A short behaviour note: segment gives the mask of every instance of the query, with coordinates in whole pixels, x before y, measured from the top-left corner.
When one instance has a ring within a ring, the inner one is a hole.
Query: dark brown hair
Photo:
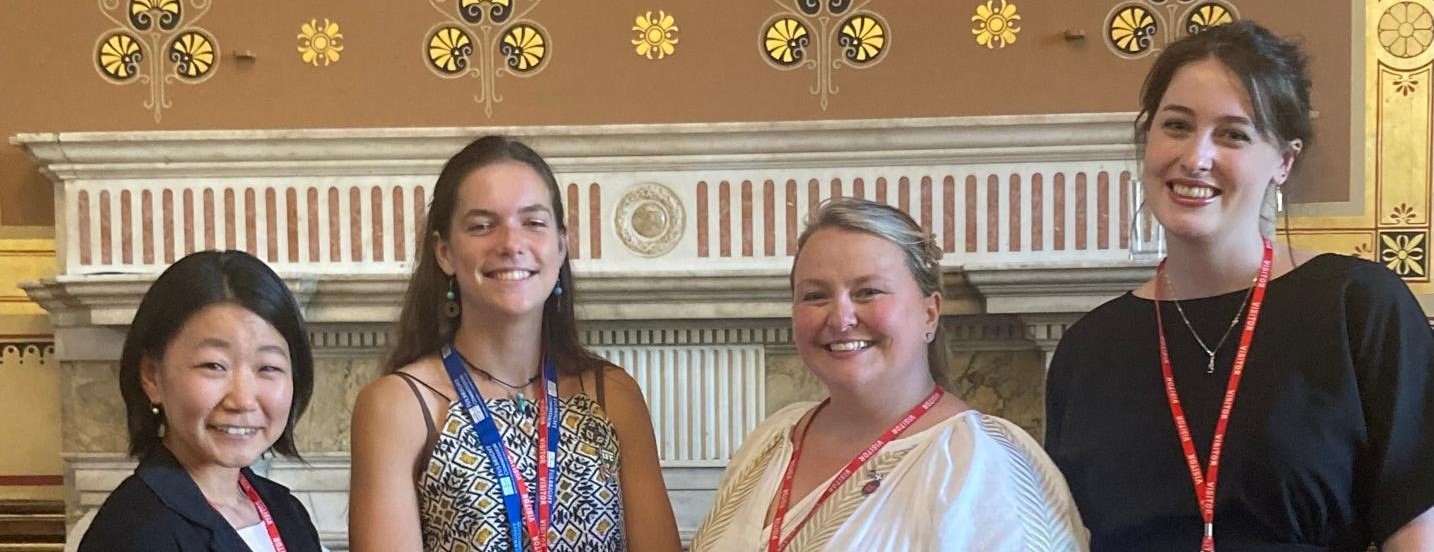
[[[448,160],[435,183],[426,222],[421,229],[417,262],[404,296],[402,310],[394,333],[395,341],[385,366],[385,372],[393,372],[427,355],[438,352],[455,335],[461,319],[449,319],[443,313],[449,279],[438,265],[435,252],[436,240],[448,240],[459,189],[466,178],[475,171],[499,162],[519,162],[531,168],[544,180],[548,190],[559,235],[565,235],[567,229],[562,200],[556,179],[550,167],[537,153],[523,143],[500,136],[484,136],[472,142]],[[605,365],[606,361],[587,350],[580,342],[573,306],[576,293],[569,260],[565,257],[559,271],[558,282],[564,293],[549,295],[543,306],[542,341],[544,349],[561,372],[576,374]]]
[[[297,422],[309,403],[313,389],[313,363],[308,332],[297,303],[285,284],[264,262],[243,251],[204,251],[185,256],[161,273],[142,299],[125,339],[120,360],[119,384],[126,409],[131,456],[143,458],[163,447],[159,431],[164,414],[155,415],[141,381],[141,363],[144,358],[162,359],[171,341],[196,313],[214,304],[231,303],[249,310],[272,325],[286,340],[289,350],[293,383],[292,402],[285,430],[273,445],[274,450],[287,456],[298,457],[293,434]]]
[[[1283,150],[1291,140],[1299,139],[1307,147],[1313,138],[1309,90],[1311,86],[1307,60],[1298,44],[1281,38],[1259,24],[1249,21],[1239,21],[1213,27],[1170,44],[1158,57],[1147,76],[1141,92],[1141,110],[1136,120],[1136,144],[1143,146],[1153,118],[1175,74],[1185,65],[1211,58],[1216,59],[1240,79],[1251,102],[1255,128]]]

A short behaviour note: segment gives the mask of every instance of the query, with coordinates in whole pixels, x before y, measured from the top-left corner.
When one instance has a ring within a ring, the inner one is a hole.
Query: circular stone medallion
[[[614,223],[618,237],[629,250],[641,256],[654,257],[664,255],[671,251],[681,239],[685,228],[685,214],[681,201],[675,193],[664,185],[653,183],[640,183],[633,187],[622,197],[617,206]]]

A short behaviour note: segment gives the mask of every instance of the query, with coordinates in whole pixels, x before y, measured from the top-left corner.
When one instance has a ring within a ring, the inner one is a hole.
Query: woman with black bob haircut
[[[466,549],[492,552],[557,550],[667,552],[681,547],[658,461],[654,432],[643,395],[631,375],[588,351],[580,342],[574,310],[576,292],[567,252],[567,221],[555,176],[544,159],[524,144],[500,136],[488,136],[473,141],[447,161],[435,184],[415,268],[406,292],[386,373],[365,388],[355,404],[351,435],[350,545],[355,552],[395,552]]]
[[[1427,317],[1405,283],[1385,266],[1347,255],[1310,253],[1274,244],[1274,200],[1312,139],[1310,78],[1299,46],[1254,23],[1243,21],[1208,29],[1169,45],[1154,63],[1142,90],[1136,137],[1142,153],[1141,184],[1148,206],[1164,229],[1168,253],[1148,282],[1092,311],[1067,330],[1052,359],[1048,376],[1046,448],[1065,476],[1090,533],[1092,551],[1193,550],[1232,552],[1363,551],[1376,543],[1384,552],[1434,551],[1434,349]]]
[[[83,552],[174,551],[272,552],[321,550],[318,534],[305,508],[285,487],[253,473],[248,467],[269,450],[297,458],[293,429],[310,400],[313,387],[313,362],[306,328],[297,303],[281,279],[261,261],[242,251],[204,251],[184,257],[162,273],[143,297],[126,337],[120,362],[120,388],[126,407],[131,455],[141,460],[134,474],[121,483],[99,510],[78,548]]]

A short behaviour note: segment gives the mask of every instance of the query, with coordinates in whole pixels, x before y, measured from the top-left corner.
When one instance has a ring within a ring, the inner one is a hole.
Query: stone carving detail
[[[641,183],[629,190],[621,199],[616,209],[614,224],[618,237],[628,249],[641,256],[656,257],[664,255],[671,251],[681,239],[685,228],[685,211],[679,197],[666,186],[655,183]]]

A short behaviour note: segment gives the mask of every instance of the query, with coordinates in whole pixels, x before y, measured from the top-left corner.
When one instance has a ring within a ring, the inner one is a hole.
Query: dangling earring
[[[930,331],[929,331],[925,333],[925,342],[928,343],[932,343],[934,339],[935,333]]]
[[[456,285],[456,278],[449,277],[449,287],[446,293],[446,300],[444,308],[445,315],[449,318],[458,318],[461,312],[460,305],[457,300]]]
[[[560,279],[556,284],[552,292],[554,296],[562,297],[564,291]]]
[[[1281,212],[1285,211],[1285,205],[1283,192],[1281,186],[1277,186],[1275,192],[1275,212]]]

